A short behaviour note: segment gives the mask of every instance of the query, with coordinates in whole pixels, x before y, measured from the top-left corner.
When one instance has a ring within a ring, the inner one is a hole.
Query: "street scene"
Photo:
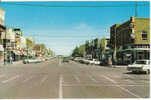
[[[107,1],[95,2],[47,2],[37,2],[0,2],[0,99],[46,99],[59,98],[63,99],[74,98],[78,99],[83,98],[150,98],[150,22],[150,1],[123,1],[117,2],[113,1],[105,2]]]

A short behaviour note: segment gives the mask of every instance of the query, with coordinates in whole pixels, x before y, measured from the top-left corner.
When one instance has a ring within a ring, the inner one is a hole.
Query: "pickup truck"
[[[129,65],[128,64],[127,70],[130,71],[135,72],[133,73],[140,72],[146,72],[146,74],[149,74],[150,72],[150,60],[136,60],[133,64]]]

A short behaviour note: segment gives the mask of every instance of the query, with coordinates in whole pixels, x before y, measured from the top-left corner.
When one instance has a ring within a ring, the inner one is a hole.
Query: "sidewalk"
[[[21,59],[20,61],[16,61],[12,63],[13,64],[8,63],[5,65],[4,66],[4,62],[0,62],[0,67],[2,67],[12,65],[16,65],[23,64]]]
[[[18,61],[13,62],[13,65],[22,64],[23,64],[22,61],[22,60]]]

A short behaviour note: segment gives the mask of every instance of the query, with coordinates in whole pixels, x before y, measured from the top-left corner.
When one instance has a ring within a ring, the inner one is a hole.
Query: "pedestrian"
[[[108,59],[108,63],[110,67],[114,67],[112,65],[112,61],[110,56]]]
[[[12,60],[13,60],[11,56],[10,58],[10,64],[12,64]]]

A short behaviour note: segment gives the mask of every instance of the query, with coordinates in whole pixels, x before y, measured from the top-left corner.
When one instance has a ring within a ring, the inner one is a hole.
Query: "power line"
[[[135,7],[137,5],[134,4],[127,4],[113,5],[48,5],[34,4],[27,4],[23,3],[25,4],[21,3],[9,3],[3,2],[3,4],[10,5],[22,6],[26,6],[39,7]],[[138,7],[139,6],[143,6],[141,7],[145,6],[148,7],[146,6],[150,7],[149,6],[148,4],[137,4]]]

